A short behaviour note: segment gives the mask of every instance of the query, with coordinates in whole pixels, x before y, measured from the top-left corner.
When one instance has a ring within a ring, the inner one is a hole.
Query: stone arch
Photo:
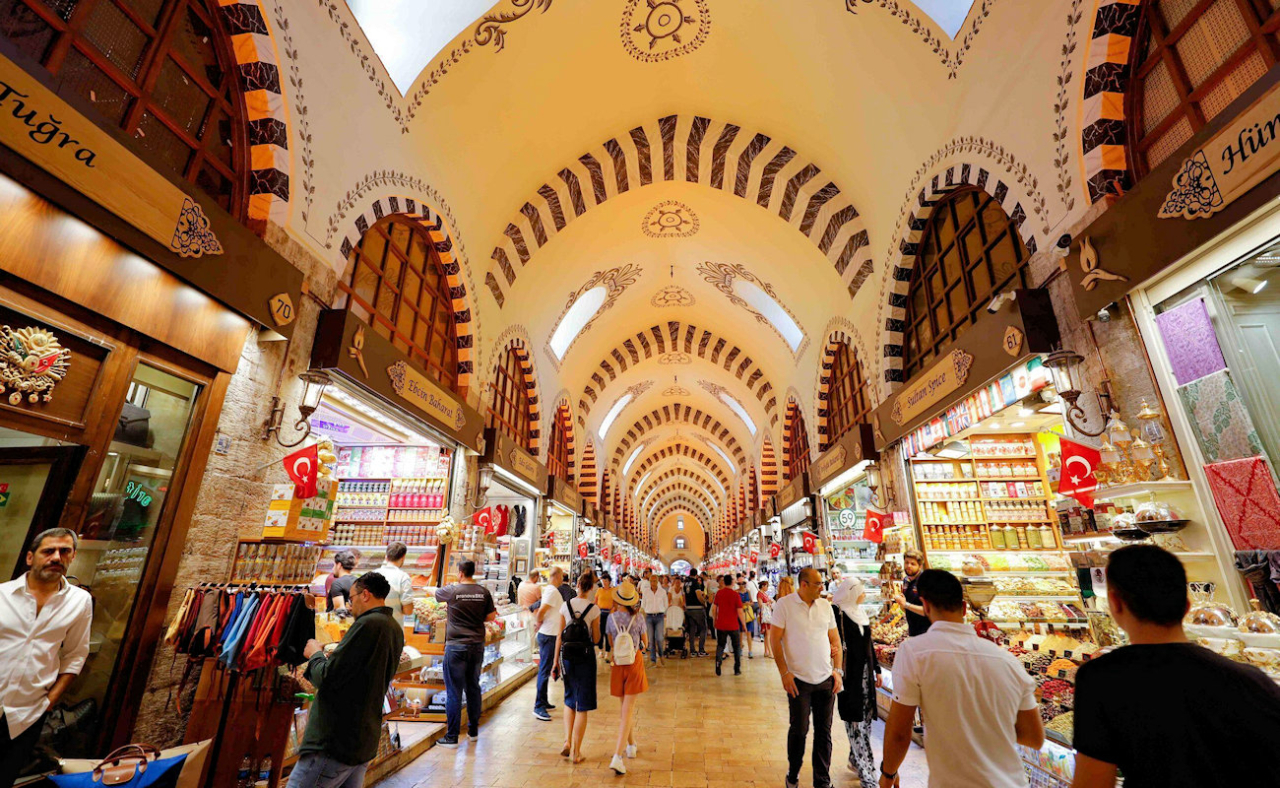
[[[679,501],[672,501],[663,504],[662,508],[654,511],[651,516],[651,521],[660,525],[662,521],[673,514],[687,514],[697,522],[704,537],[704,543],[699,545],[699,549],[704,548],[706,536],[710,534],[708,528],[714,528],[714,521],[708,521],[705,528],[699,520],[700,514],[691,507],[685,505]]]
[[[277,32],[289,36],[281,18],[276,20],[276,31],[268,24],[264,4],[259,0],[219,0],[217,6],[235,58],[244,95],[250,148],[250,169],[248,218],[259,223],[272,222],[284,227],[288,221],[290,190],[289,115],[283,98],[279,55],[275,38]]]
[[[1089,45],[1086,50],[1083,79],[1081,83],[1081,164],[1090,202],[1095,203],[1105,195],[1117,193],[1116,183],[1123,189],[1129,186],[1128,145],[1126,107],[1132,72],[1130,60],[1140,26],[1142,0],[1099,0],[1094,13]]]
[[[687,457],[704,465],[712,472],[725,490],[730,490],[732,477],[721,467],[719,458],[711,456],[683,442],[678,442],[655,450],[644,458],[634,470],[632,475],[636,478],[643,478],[644,473],[661,461],[670,457]]]
[[[830,388],[834,357],[839,345],[843,344],[853,352],[855,360],[862,368],[862,373],[867,385],[869,404],[874,408],[878,402],[878,390],[874,383],[874,373],[871,369],[871,355],[867,353],[857,329],[846,319],[838,317],[829,322],[820,356],[815,397],[817,421],[816,429],[818,437],[817,449],[820,454],[828,448],[828,429]]]
[[[655,521],[654,514],[672,505],[688,507],[695,516],[699,514],[708,519],[712,518],[712,513],[696,500],[682,493],[673,492],[652,503],[648,511],[640,513],[640,523],[645,536],[649,536],[650,525]]]
[[[506,352],[510,350],[516,357],[524,377],[524,381],[529,400],[529,425],[530,453],[538,457],[541,441],[542,417],[540,403],[540,388],[533,360],[533,354],[528,334],[524,327],[519,325],[511,325],[497,339],[487,361],[486,371],[487,375],[481,395],[481,404],[487,404],[489,389]]]
[[[728,428],[710,414],[688,404],[676,403],[662,406],[637,418],[621,439],[618,446],[615,450],[612,462],[615,467],[620,466],[629,451],[647,432],[668,424],[688,424],[704,430],[721,443],[736,460],[740,469],[745,463],[745,453]]]
[[[731,372],[761,402],[773,426],[777,423],[777,401],[773,386],[763,369],[741,348],[715,332],[677,321],[669,321],[638,332],[624,340],[610,351],[591,375],[591,382],[586,385],[578,404],[579,423],[584,426],[591,409],[607,387],[630,367],[657,356],[679,352],[696,356]]]
[[[1018,194],[1001,179],[979,164],[953,163],[934,176],[915,198],[906,229],[888,272],[889,284],[886,294],[886,318],[884,328],[883,360],[884,368],[882,399],[903,382],[903,346],[908,289],[912,272],[918,260],[920,242],[935,207],[950,192],[960,187],[971,186],[983,191],[995,199],[1016,227],[1029,253],[1033,255],[1037,252],[1037,242]]]
[[[787,465],[791,457],[792,449],[790,434],[790,425],[795,418],[800,418],[808,435],[811,456],[816,445],[812,432],[813,428],[810,420],[804,417],[802,405],[798,393],[790,390],[787,403],[782,436],[783,466]]]
[[[697,500],[705,506],[708,512],[716,512],[720,507],[719,503],[703,488],[687,481],[677,481],[666,484],[657,492],[655,500],[661,499],[672,491],[676,491],[690,496]]]
[[[580,494],[588,501],[592,503],[597,503],[599,493],[598,472],[596,460],[596,452],[594,443],[588,439],[582,453],[581,465],[577,477],[577,488]]]
[[[568,470],[570,477],[567,481],[572,482],[576,479],[576,429],[570,392],[566,389],[561,389],[554,398],[554,404],[545,414],[545,432],[550,438],[551,430],[563,429],[565,434],[568,464]]]
[[[767,434],[763,439],[761,450],[761,491],[762,499],[766,499],[774,495],[779,488],[779,467],[773,443]]]
[[[712,468],[699,464],[679,465],[680,455],[663,457],[645,472],[657,477],[647,479],[643,488],[639,488],[640,475],[626,481],[626,496],[628,500],[643,500],[656,483],[668,479],[684,476],[704,484],[713,499],[720,501],[726,500],[727,491],[720,487],[720,483]]]
[[[659,182],[684,182],[701,184],[743,198],[776,215],[805,235],[830,262],[846,284],[864,268],[869,272],[872,265],[867,229],[848,195],[815,164],[765,133],[697,115],[668,115],[610,139],[562,167],[517,210],[503,231],[503,239],[494,249],[484,281],[500,308],[505,302],[504,287],[510,289],[536,253],[572,221],[618,194]]]
[[[473,319],[473,309],[459,261],[455,256],[453,236],[442,215],[417,198],[394,195],[375,199],[366,211],[356,217],[340,246],[341,258],[341,281],[346,281],[351,272],[351,254],[369,228],[380,220],[392,215],[405,215],[413,219],[428,232],[445,272],[451,295],[457,341],[458,365],[458,388],[464,391],[470,387],[475,366],[474,352],[478,324]]]
[[[635,490],[631,497],[642,504],[650,494],[657,488],[669,483],[687,483],[691,480],[698,482],[697,487],[705,493],[710,502],[709,507],[716,510],[723,506],[723,498],[715,488],[707,484],[708,480],[697,471],[686,468],[669,468],[647,481],[643,487]]]

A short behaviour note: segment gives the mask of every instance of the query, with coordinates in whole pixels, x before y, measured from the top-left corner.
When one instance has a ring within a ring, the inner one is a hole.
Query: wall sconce
[[[1054,387],[1064,404],[1063,413],[1065,419],[1077,432],[1095,438],[1103,433],[1105,426],[1096,431],[1091,430],[1084,425],[1087,415],[1077,401],[1082,393],[1080,386],[1083,376],[1080,366],[1084,359],[1082,355],[1069,350],[1059,349],[1048,355],[1044,360],[1044,365],[1050,369],[1053,377]],[[1098,395],[1100,411],[1105,414],[1110,411],[1111,397],[1106,381],[1102,381]]]
[[[492,482],[494,474],[494,466],[481,464],[478,470],[478,479],[476,488],[471,501],[472,508],[477,510],[483,508],[487,502],[487,494]],[[548,512],[547,519],[548,525],[550,521]]]
[[[880,491],[883,482],[881,468],[875,463],[871,463],[866,470],[866,474],[869,488],[872,494],[873,502],[877,507],[883,507],[883,500]]]
[[[294,428],[303,432],[298,439],[288,444],[281,439],[280,434],[285,408],[279,396],[273,396],[270,413],[264,423],[263,440],[268,441],[273,437],[282,448],[291,448],[299,445],[311,435],[311,426],[308,420],[318,407],[325,389],[331,381],[327,374],[321,371],[309,370],[298,375],[303,384],[303,391],[301,400],[298,406],[300,417],[294,424]]]

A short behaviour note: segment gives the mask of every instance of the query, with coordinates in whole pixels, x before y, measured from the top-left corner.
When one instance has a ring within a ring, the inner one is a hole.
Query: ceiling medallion
[[[621,21],[621,34],[624,47],[631,56],[643,62],[654,63],[676,58],[698,49],[705,41],[710,31],[710,14],[707,0],[628,0]]]
[[[686,397],[691,395],[691,392],[685,387],[677,385],[673,385],[663,391],[663,396],[674,397]]]
[[[696,300],[690,292],[677,285],[668,285],[659,290],[651,299],[651,305],[658,308],[677,307],[690,307],[696,305]]]
[[[681,352],[674,352],[665,354],[659,357],[658,365],[686,365],[692,363],[692,358],[689,354]]]
[[[673,199],[657,203],[644,217],[641,228],[646,236],[654,238],[679,238],[692,236],[698,232],[700,223],[696,213],[688,206]]]

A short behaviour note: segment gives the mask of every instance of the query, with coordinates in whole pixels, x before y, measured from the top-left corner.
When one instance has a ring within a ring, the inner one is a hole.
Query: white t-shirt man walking
[[[924,570],[917,585],[926,615],[932,623],[927,632],[904,641],[896,654],[893,675],[894,699],[885,730],[881,788],[891,788],[908,750],[917,707],[922,710],[925,724],[926,752],[930,775],[929,788],[1025,788],[1028,784],[1016,744],[1039,750],[1046,738],[1035,697],[1035,683],[1011,654],[977,635],[972,626],[964,622],[965,606],[961,584],[951,573],[939,570]]]

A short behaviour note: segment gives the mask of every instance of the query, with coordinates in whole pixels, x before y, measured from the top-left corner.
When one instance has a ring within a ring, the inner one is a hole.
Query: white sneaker
[[[626,757],[632,759],[636,758],[637,750],[637,745],[628,745],[625,750]]]
[[[610,763],[610,768],[616,773],[620,775],[625,775],[627,771],[625,765],[625,764],[620,756],[615,754]]]

